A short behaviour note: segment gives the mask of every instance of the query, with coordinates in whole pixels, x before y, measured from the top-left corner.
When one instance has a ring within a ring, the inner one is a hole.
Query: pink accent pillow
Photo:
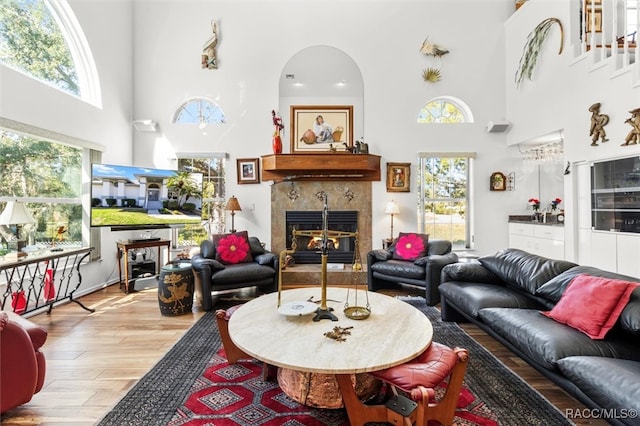
[[[220,234],[212,236],[212,240],[216,245],[216,260],[224,264],[232,264],[252,262],[253,260],[249,243],[247,230],[229,234]]]
[[[593,339],[604,339],[605,335],[615,324],[622,311],[628,302],[632,292],[638,285],[637,283],[580,274],[573,279],[567,287],[557,304],[549,311],[540,313],[559,322],[572,327],[586,334]]]
[[[406,233],[399,233],[399,237],[395,244],[395,248],[393,252],[392,258],[400,260],[413,261],[427,254],[428,242],[428,234]]]

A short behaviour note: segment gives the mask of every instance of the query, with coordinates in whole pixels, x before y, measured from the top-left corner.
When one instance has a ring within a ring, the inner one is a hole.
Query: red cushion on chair
[[[433,341],[429,348],[416,358],[403,364],[383,370],[372,372],[370,374],[403,390],[408,393],[414,388],[421,385],[427,388],[433,388],[442,382],[451,372],[456,365],[458,359],[454,350],[442,344]]]

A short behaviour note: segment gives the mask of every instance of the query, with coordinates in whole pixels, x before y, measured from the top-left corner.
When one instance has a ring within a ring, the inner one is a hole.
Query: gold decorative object
[[[328,213],[327,194],[323,191],[316,193],[316,196],[323,201],[322,223],[323,225],[321,230],[292,230],[292,236],[293,236],[291,249],[286,249],[281,251],[279,257],[279,278],[277,303],[277,307],[281,306],[282,278],[282,272],[286,267],[286,257],[296,252],[297,246],[296,237],[301,236],[311,237],[313,239],[321,239],[321,296],[320,305],[313,320],[318,321],[322,319],[330,319],[337,322],[338,318],[331,312],[333,308],[327,307],[327,267],[328,249],[330,240],[335,240],[346,237],[355,237],[355,246],[353,266],[354,270],[357,266],[361,271],[362,267],[358,245],[358,232],[333,231],[328,229]],[[355,306],[351,308],[348,307],[348,302],[349,294],[347,294],[347,301],[345,307],[345,315],[350,318],[351,312],[359,311],[353,315],[360,319],[366,318],[364,310],[369,310],[368,295],[367,296],[367,307],[365,308]],[[356,294],[356,304],[357,302],[357,292]]]
[[[424,81],[434,83],[440,80],[441,78],[441,74],[439,69],[431,68],[426,68],[423,72],[422,76],[424,80]]]
[[[344,315],[350,319],[359,320],[368,318],[371,312],[370,307],[366,285],[364,290],[366,301],[366,306],[359,306],[358,303],[359,283],[357,281],[357,276],[356,272],[362,271],[362,263],[359,248],[359,243],[356,235],[354,258],[352,265],[352,277],[356,277],[353,284],[355,296],[354,297],[354,306],[349,305],[351,289],[349,286],[347,289],[347,293],[344,308]]]
[[[626,123],[633,127],[629,133],[628,133],[622,146],[637,144],[640,142],[640,107],[630,111],[631,115],[631,118],[626,119],[625,122]]]
[[[603,143],[608,141],[604,127],[609,121],[609,116],[605,114],[600,114],[600,109],[601,103],[597,102],[590,106],[588,110],[592,113],[591,118],[590,131],[589,135],[592,136],[592,141],[591,146],[598,146],[598,138]]]

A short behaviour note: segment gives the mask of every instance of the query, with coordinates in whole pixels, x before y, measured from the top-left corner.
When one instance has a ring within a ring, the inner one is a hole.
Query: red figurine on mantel
[[[282,154],[282,142],[280,134],[284,130],[284,126],[281,117],[272,109],[272,119],[274,127],[274,131],[272,143],[273,150],[274,154]]]

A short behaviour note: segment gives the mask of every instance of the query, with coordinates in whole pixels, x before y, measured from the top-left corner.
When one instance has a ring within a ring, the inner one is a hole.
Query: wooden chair
[[[415,359],[404,364],[383,370],[369,373],[411,396],[411,399],[417,402],[416,415],[416,425],[426,426],[429,420],[435,420],[444,425],[450,425],[453,421],[468,361],[468,350],[457,348],[452,349],[439,343],[433,342],[425,352]],[[435,401],[436,387],[444,381],[449,376],[448,384],[444,395],[439,401]]]
[[[453,348],[434,342],[419,357],[400,365],[379,371],[368,373],[392,386],[393,391],[398,397],[391,400],[384,406],[373,406],[363,404],[346,389],[349,385],[342,377],[338,376],[347,413],[352,426],[362,426],[370,422],[388,422],[394,425],[415,426],[426,426],[431,419],[445,425],[452,425],[468,361],[468,353],[467,349]],[[435,400],[436,392],[435,388],[447,378],[449,378],[445,393],[438,401]],[[414,409],[401,401],[409,399],[401,394],[407,394],[416,404]]]
[[[215,314],[217,327],[219,331],[223,347],[229,364],[233,364],[242,359],[252,360],[254,358],[247,354],[235,345],[231,339],[228,327],[228,322],[234,311],[242,305],[236,305],[226,310],[222,309],[216,310]],[[263,380],[269,380],[274,378],[276,373],[276,368],[263,362]]]

